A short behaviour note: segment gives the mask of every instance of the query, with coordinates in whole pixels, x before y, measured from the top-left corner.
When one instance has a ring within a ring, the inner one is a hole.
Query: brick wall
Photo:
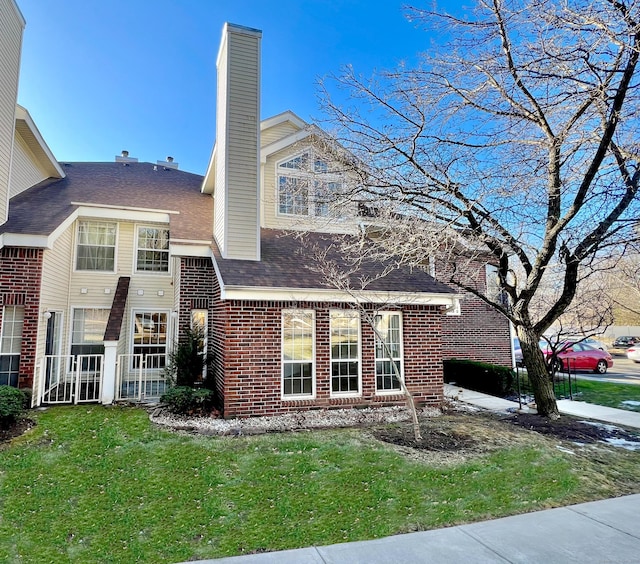
[[[229,301],[224,303],[224,349],[223,364],[220,368],[224,373],[224,417],[237,417],[271,415],[297,410],[351,406],[404,404],[405,398],[401,395],[375,395],[375,359],[373,330],[362,320],[361,324],[362,361],[362,395],[354,398],[330,396],[329,309],[345,309],[345,304],[298,302],[251,302]],[[441,314],[439,308],[413,306],[403,309],[404,369],[407,385],[419,404],[439,405],[442,400],[442,371],[440,342],[439,338]],[[281,310],[297,308],[315,311],[316,345],[315,363],[316,399],[289,400],[281,398],[281,333],[282,329]]]
[[[442,358],[446,360],[454,358],[481,361],[507,366],[512,365],[509,324],[505,317],[472,293],[463,291],[458,287],[451,285],[455,290],[464,295],[461,305],[461,316],[445,315],[442,322]],[[458,265],[455,276],[463,280],[465,284],[482,292],[486,291],[485,263],[471,262]],[[438,275],[441,280],[447,282],[451,272],[441,266]]]
[[[2,314],[3,306],[24,306],[24,321],[20,360],[18,387],[23,388],[32,388],[35,369],[37,334],[40,315],[40,299],[42,272],[43,250],[17,247],[5,247],[0,250],[0,328],[2,324]]]

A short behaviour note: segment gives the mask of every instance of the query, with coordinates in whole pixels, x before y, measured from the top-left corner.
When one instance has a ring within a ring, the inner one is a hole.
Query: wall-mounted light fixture
[[[49,320],[52,316],[52,314],[48,309],[43,312],[43,317],[45,320]]]

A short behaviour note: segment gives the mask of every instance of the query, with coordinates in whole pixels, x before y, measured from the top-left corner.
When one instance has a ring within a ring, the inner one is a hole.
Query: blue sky
[[[102,0],[16,0],[27,22],[23,42],[19,100],[30,112],[53,153],[61,161],[111,161],[123,148],[142,161],[157,161],[171,154],[184,170],[204,174],[214,141],[215,121],[215,62],[224,21],[262,29],[262,119],[289,109],[308,121],[320,117],[316,83],[320,76],[338,72],[342,65],[351,64],[366,75],[376,69],[393,67],[402,60],[412,63],[417,53],[429,47],[429,36],[406,20],[400,0],[130,0],[126,2],[109,2]]]

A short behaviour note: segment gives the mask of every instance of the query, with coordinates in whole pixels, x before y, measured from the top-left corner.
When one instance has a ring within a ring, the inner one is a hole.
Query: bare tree
[[[538,339],[570,306],[581,282],[600,270],[620,253],[620,242],[634,237],[633,220],[640,217],[638,195],[640,174],[638,58],[640,54],[640,1],[632,0],[476,0],[474,10],[457,15],[409,8],[409,19],[430,31],[435,42],[414,69],[406,66],[365,79],[351,67],[321,84],[327,125],[351,157],[343,159],[343,166],[359,177],[352,187],[352,197],[392,210],[386,217],[411,216],[441,242],[457,239],[456,245],[445,245],[454,264],[488,254],[497,266],[499,285],[509,302],[478,292],[461,267],[445,280],[475,293],[511,320],[517,328],[540,414],[555,418],[559,414]],[[394,253],[414,253],[420,262],[428,253],[417,245],[427,237],[390,238],[397,227],[389,220],[386,229],[387,248]],[[339,88],[348,90],[347,102],[336,100]],[[546,279],[556,284],[557,292],[546,294]],[[428,252],[437,246],[429,239]]]

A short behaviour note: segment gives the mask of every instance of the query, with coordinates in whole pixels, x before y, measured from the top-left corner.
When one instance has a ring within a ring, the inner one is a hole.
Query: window
[[[381,339],[376,334],[375,343],[376,373],[376,387],[377,391],[396,391],[401,389],[400,383],[396,374],[396,370],[402,376],[401,324],[401,315],[398,313],[381,313],[375,317],[376,332],[380,335]]]
[[[277,208],[279,214],[288,215],[327,217],[336,214],[332,213],[336,199],[342,190],[341,174],[331,172],[328,162],[319,158],[312,158],[309,152],[306,152],[278,164],[277,169]]]
[[[360,318],[358,312],[352,311],[330,311],[331,384],[331,394],[356,394],[360,392],[359,385],[359,354],[360,348],[359,339]]]
[[[305,179],[287,176],[279,176],[279,192],[278,196],[279,206],[279,213],[291,215],[308,215],[308,185]]]
[[[104,354],[104,337],[110,310],[101,308],[76,308],[73,312],[72,337],[71,352],[72,356],[87,355]]]
[[[206,356],[208,352],[208,311],[205,309],[193,309],[191,312],[191,327],[192,331],[197,331],[200,337],[198,346],[201,353]],[[206,378],[207,367],[205,362],[202,373],[202,377]]]
[[[100,371],[102,366],[101,357],[95,355],[104,355],[104,336],[109,315],[110,309],[88,308],[74,309],[73,316],[71,353],[74,359],[70,364],[69,370],[76,368],[84,372],[91,372],[96,373]],[[77,365],[75,359],[79,356],[83,357]]]
[[[21,306],[5,306],[3,310],[2,325],[0,333],[0,385],[18,386],[18,380],[24,318],[24,308]]]
[[[139,272],[168,272],[169,268],[169,232],[167,229],[150,227],[138,227],[137,234],[137,255],[136,270]]]
[[[283,397],[313,396],[314,350],[314,312],[305,310],[282,310],[282,364],[283,386]]]
[[[115,269],[115,255],[117,224],[115,223],[94,221],[79,221],[78,225],[76,259],[76,270],[101,271],[113,272]]]
[[[134,364],[133,368],[138,368],[141,357],[146,368],[164,368],[166,363],[167,343],[167,312],[135,312],[134,317],[133,354],[141,356],[134,358]]]

